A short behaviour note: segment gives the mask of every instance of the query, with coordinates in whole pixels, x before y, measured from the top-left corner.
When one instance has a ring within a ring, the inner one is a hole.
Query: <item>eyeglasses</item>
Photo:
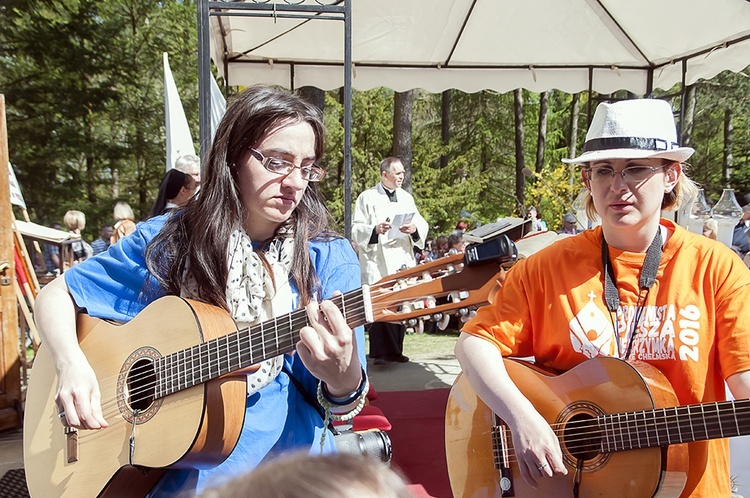
[[[249,148],[250,153],[269,171],[284,176],[289,175],[295,168],[299,169],[303,180],[313,182],[317,182],[321,180],[325,174],[325,170],[314,164],[297,166],[293,163],[276,157],[267,157],[253,148]]]
[[[667,166],[661,166],[655,167],[643,165],[635,165],[624,168],[620,171],[615,171],[613,168],[606,166],[591,168],[585,168],[582,170],[586,180],[595,183],[610,183],[614,178],[616,174],[620,174],[625,182],[630,185],[636,185],[648,179],[657,171]]]

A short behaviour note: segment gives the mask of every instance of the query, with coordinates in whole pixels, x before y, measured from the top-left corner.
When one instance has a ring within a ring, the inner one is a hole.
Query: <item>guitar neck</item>
[[[601,432],[601,449],[605,452],[611,452],[739,436],[750,434],[750,399],[688,405],[635,412],[619,413],[597,417],[596,421]]]
[[[160,398],[245,368],[282,354],[292,351],[299,339],[299,330],[305,326],[309,325],[306,310],[302,308],[259,324],[217,338],[165,356],[157,360],[154,365],[155,385],[155,397]],[[367,286],[330,299],[341,311],[349,326],[353,328],[368,323],[369,305],[369,295]]]

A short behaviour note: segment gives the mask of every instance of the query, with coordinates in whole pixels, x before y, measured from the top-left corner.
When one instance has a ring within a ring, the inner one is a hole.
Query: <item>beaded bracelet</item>
[[[362,367],[361,374],[362,379],[357,389],[347,396],[341,398],[332,396],[328,391],[327,387],[324,382],[319,382],[318,389],[320,398],[321,393],[327,403],[336,407],[346,406],[354,402],[354,401],[362,396],[363,392],[366,394],[369,386],[366,373]],[[322,407],[325,403],[321,403]]]
[[[349,396],[345,398],[336,398],[336,401],[331,400],[322,381],[319,382],[317,390],[317,399],[319,403],[325,410],[324,423],[324,428],[321,435],[320,445],[322,453],[326,436],[326,429],[332,420],[345,422],[350,420],[360,413],[365,405],[367,392],[369,391],[369,383],[364,369],[362,369],[362,380],[358,388]],[[345,406],[350,404],[358,399],[356,406],[346,413],[338,414],[334,414],[331,410]],[[346,403],[339,403],[338,400],[342,400]]]
[[[362,370],[362,379],[357,389],[348,396],[344,398],[334,398],[330,396],[325,385],[321,380],[318,384],[317,395],[318,402],[327,412],[339,408],[352,404],[355,400],[359,400],[356,406],[351,410],[344,414],[331,414],[332,420],[343,421],[349,420],[358,414],[362,409],[366,399],[366,395],[369,390],[369,384],[367,376],[363,368]]]

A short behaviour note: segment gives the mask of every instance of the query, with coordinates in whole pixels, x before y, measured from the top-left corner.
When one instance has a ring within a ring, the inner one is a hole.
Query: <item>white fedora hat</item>
[[[566,163],[580,164],[604,159],[628,159],[661,158],[682,162],[688,159],[695,151],[689,147],[680,147],[677,141],[676,128],[671,106],[665,101],[657,99],[635,99],[609,103],[601,103],[597,108],[587,134],[582,155],[572,159],[561,159]]]

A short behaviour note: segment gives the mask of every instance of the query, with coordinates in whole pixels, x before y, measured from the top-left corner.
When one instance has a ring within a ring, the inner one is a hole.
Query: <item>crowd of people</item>
[[[101,225],[100,236],[89,244],[81,235],[86,225],[86,216],[82,211],[70,210],[64,215],[64,223],[69,232],[82,237],[71,243],[72,256],[70,262],[76,264],[105,251],[124,237],[134,232],[136,228],[136,217],[130,205],[125,202],[116,202],[113,211],[113,225]],[[179,157],[175,162],[175,166],[166,173],[160,183],[156,198],[150,212],[150,217],[162,215],[185,205],[200,189],[200,159],[196,156],[191,154]],[[43,270],[50,274],[59,274],[61,262],[59,252],[59,246],[52,244],[44,244],[43,265],[39,265],[38,270]],[[60,224],[54,224],[53,228],[60,229]],[[68,263],[63,261],[63,265]]]
[[[328,421],[352,417],[362,406],[369,387],[363,327],[351,328],[332,297],[424,261],[464,251],[467,223],[461,220],[450,234],[433,237],[411,194],[403,188],[406,167],[398,157],[387,157],[379,164],[380,182],[358,195],[353,213],[351,242],[336,233],[317,185],[326,173],[318,164],[323,152],[324,128],[320,111],[292,93],[264,86],[248,87],[231,101],[208,154],[201,179],[196,157],[189,171],[168,172],[161,184],[152,218],[135,226],[131,210],[121,209],[97,241],[73,249],[79,262],[43,289],[37,300],[37,326],[59,373],[55,403],[62,426],[104,431],[116,416],[100,398],[99,381],[76,340],[75,317],[79,309],[99,318],[127,322],[160,296],[169,294],[202,301],[226,310],[239,325],[251,325],[304,306],[309,324],[301,328],[292,353],[264,359],[258,371],[248,374],[244,422],[236,445],[225,461],[210,469],[169,469],[148,496],[169,496],[189,492],[214,496],[283,487],[295,488],[287,496],[299,496],[299,488],[343,482],[359,496],[407,496],[399,477],[359,461],[324,457],[311,464],[310,455],[336,453]],[[561,233],[569,235],[516,264],[509,272],[494,301],[463,326],[455,351],[467,378],[480,397],[510,427],[521,477],[534,488],[569,472],[557,435],[506,370],[504,357],[533,357],[538,365],[564,372],[589,359],[603,356],[651,363],[668,378],[681,405],[724,400],[726,383],[736,397],[750,398],[750,322],[743,310],[750,296],[750,271],[729,247],[688,231],[660,215],[697,192],[684,164],[694,150],[678,146],[671,107],[663,101],[637,99],[598,105],[581,155],[566,161],[580,166],[588,219],[600,219],[600,226],[581,232],[573,213],[563,215]],[[728,451],[725,439],[689,443],[689,469],[684,496],[729,496]],[[378,322],[369,326],[370,359],[374,365],[410,361],[403,353],[404,327]],[[73,210],[64,219],[71,232],[85,227],[84,214]],[[534,231],[548,229],[536,207],[527,209]],[[740,222],[746,248],[750,208]]]

